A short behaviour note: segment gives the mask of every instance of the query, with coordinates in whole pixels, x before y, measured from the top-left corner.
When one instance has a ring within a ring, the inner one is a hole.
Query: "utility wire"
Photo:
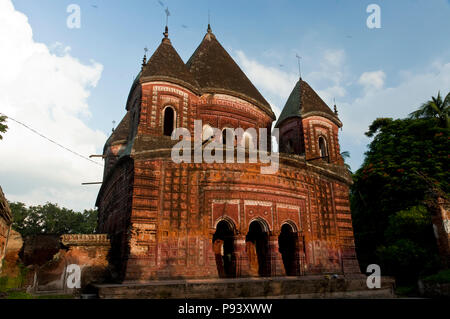
[[[49,138],[40,133],[34,129],[23,123],[15,119],[10,117],[5,114],[0,112],[0,115],[2,115],[11,120],[23,126],[32,132],[36,134],[54,144],[68,151],[77,156],[82,158],[95,164],[103,167],[103,165],[84,156],[68,148]]]

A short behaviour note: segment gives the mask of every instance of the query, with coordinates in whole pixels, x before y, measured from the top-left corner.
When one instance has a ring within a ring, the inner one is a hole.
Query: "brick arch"
[[[328,156],[327,160],[329,161],[331,156],[330,148],[329,146],[330,144],[326,135],[319,133],[316,139],[315,143],[317,143],[318,153],[319,156]],[[321,140],[322,140],[324,144],[324,148],[325,154],[321,154],[322,149],[321,146]]]
[[[172,129],[179,127],[179,112],[177,106],[174,106],[176,105],[169,103],[167,103],[161,106],[160,118],[161,128],[162,135],[163,134],[165,133],[165,118],[166,114],[165,113],[168,108],[171,108],[173,112],[173,118]]]
[[[300,255],[299,234],[298,230],[294,222],[290,220],[286,220],[286,221],[282,223],[280,229],[280,233],[278,237],[278,248],[282,258],[282,261],[286,276],[296,276],[300,275]]]
[[[237,224],[232,217],[230,217],[226,215],[225,215],[216,219],[216,220],[214,223],[214,229],[216,229],[218,224],[222,221],[224,221],[228,223],[230,227],[233,231],[235,234],[237,231]]]
[[[254,218],[253,218],[248,222],[247,229],[249,228],[252,223],[256,221],[257,222],[261,225],[262,228],[265,233],[269,233],[271,231],[270,226],[270,225],[265,219],[265,218],[259,216]]]
[[[296,233],[300,232],[300,228],[299,227],[296,223],[296,222],[288,219],[286,220],[284,220],[280,225],[280,231],[284,224],[291,226],[289,227],[291,227],[293,232],[298,232]]]

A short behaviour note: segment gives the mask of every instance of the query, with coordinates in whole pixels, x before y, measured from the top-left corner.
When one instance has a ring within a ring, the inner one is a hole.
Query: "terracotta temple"
[[[271,130],[276,117],[268,103],[222,46],[208,25],[207,33],[189,60],[185,64],[171,44],[167,29],[160,45],[148,60],[144,57],[141,71],[132,85],[126,104],[126,114],[104,145],[105,168],[103,182],[96,201],[99,211],[98,231],[109,235],[111,241],[110,262],[114,267],[117,279],[122,282],[147,281],[157,279],[294,276],[313,274],[337,274],[360,273],[355,251],[353,230],[349,204],[349,189],[351,177],[340,154],[338,131],[342,124],[338,117],[304,80],[299,78],[275,126],[279,131],[279,170],[273,174],[260,174],[261,163],[175,163],[171,157],[171,148],[179,141],[171,139],[172,130],[181,127],[193,132],[195,119],[203,122],[202,148],[208,145],[210,128],[219,128],[224,134],[228,128],[265,128]],[[233,149],[244,148],[248,155],[250,145],[258,142],[246,139],[244,144],[225,142]]]

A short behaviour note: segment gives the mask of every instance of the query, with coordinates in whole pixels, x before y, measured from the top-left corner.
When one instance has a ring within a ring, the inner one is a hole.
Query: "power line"
[[[10,117],[5,114],[0,112],[0,115],[2,115],[11,120],[23,126],[32,132],[36,134],[54,144],[68,151],[77,156],[82,158],[95,164],[103,167],[103,165],[84,156],[68,148],[49,138],[40,133],[34,129],[23,123],[15,119]]]

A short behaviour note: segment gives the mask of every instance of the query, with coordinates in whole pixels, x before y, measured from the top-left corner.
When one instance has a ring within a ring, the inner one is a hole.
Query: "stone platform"
[[[153,281],[145,283],[111,284],[103,284],[94,286],[98,291],[98,296],[103,299],[222,299],[245,298],[272,298],[276,299],[287,298],[299,299],[306,298],[394,298],[394,279],[389,277],[381,277],[381,289],[367,289],[365,275],[359,275],[334,278],[321,275],[321,276],[281,277],[259,278],[211,279],[174,280],[160,281]]]

